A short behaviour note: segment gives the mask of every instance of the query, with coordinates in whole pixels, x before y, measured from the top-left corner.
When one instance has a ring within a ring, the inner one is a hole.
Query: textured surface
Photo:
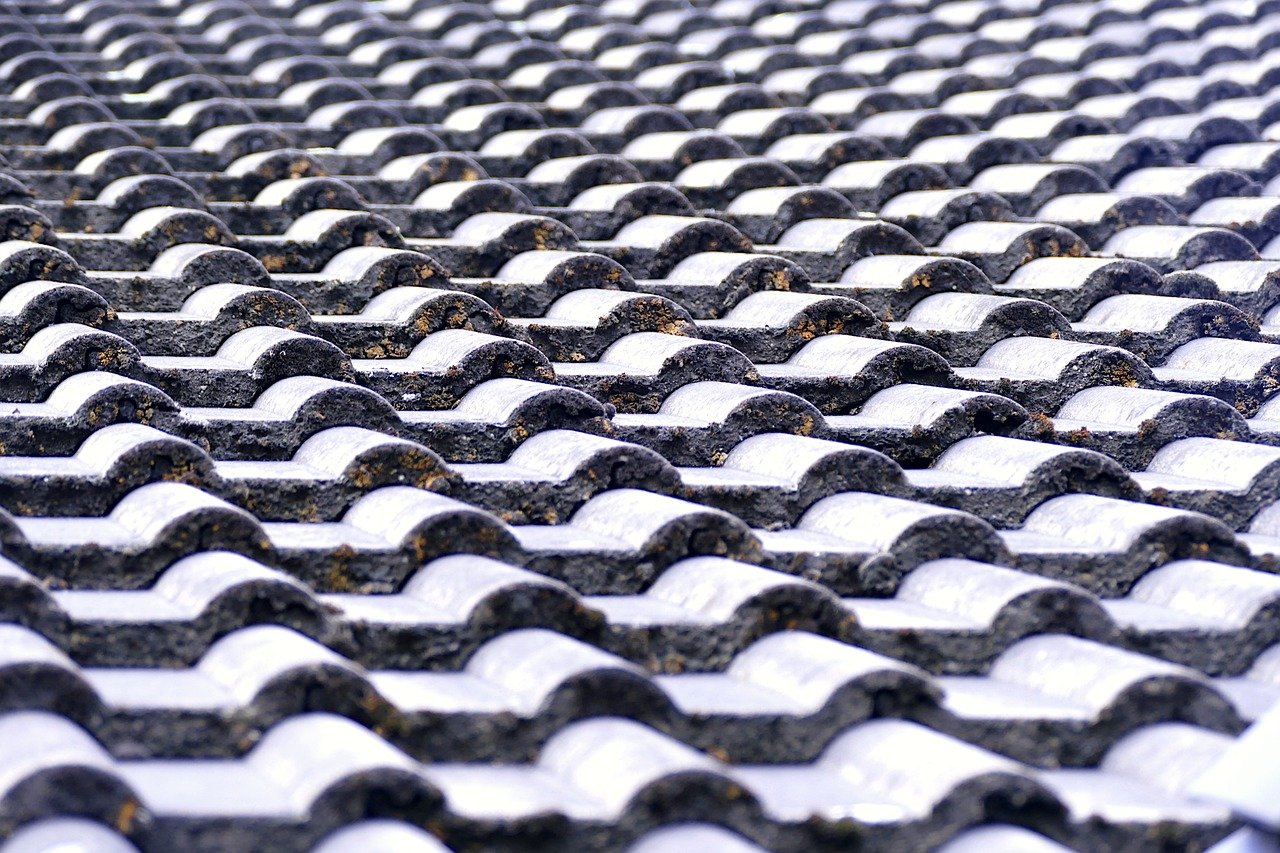
[[[1104,851],[1267,850],[1275,834],[1280,685],[1280,8],[1278,0],[498,0],[446,4],[431,0],[0,0],[0,836],[4,851],[561,851]]]

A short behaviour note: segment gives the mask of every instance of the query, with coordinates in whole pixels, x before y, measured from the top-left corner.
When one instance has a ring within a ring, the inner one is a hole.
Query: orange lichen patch
[[[1033,430],[1039,435],[1051,435],[1054,431],[1054,424],[1052,418],[1045,413],[1037,411],[1029,413],[1029,422]]]
[[[551,228],[544,224],[540,224],[533,229],[532,236],[533,243],[536,249],[541,250],[545,250],[550,248],[550,243],[553,232]]]
[[[127,833],[131,832],[140,810],[140,803],[130,796],[121,806],[112,820],[112,824],[120,833]]]
[[[329,590],[337,592],[356,592],[359,586],[349,574],[350,562],[356,555],[354,549],[349,545],[345,544],[336,549],[324,575],[324,587]]]

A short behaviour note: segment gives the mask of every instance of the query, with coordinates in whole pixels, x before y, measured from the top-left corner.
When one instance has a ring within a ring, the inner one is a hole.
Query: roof
[[[767,851],[1274,850],[1279,827],[1273,742],[1280,699],[1280,11],[1276,0],[477,0],[203,0],[5,0],[0,41],[0,841],[5,851],[347,850]]]

